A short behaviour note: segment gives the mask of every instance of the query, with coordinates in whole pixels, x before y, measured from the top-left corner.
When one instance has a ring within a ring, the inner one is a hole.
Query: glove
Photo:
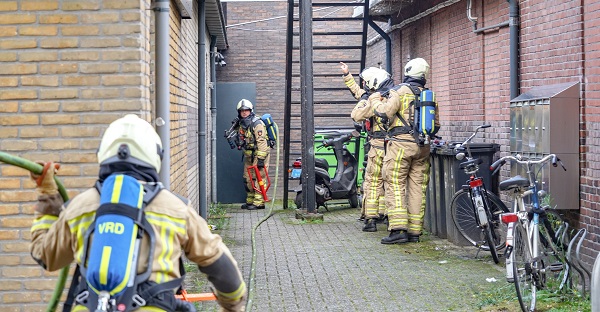
[[[46,163],[44,162],[36,162],[43,166],[42,172],[39,176],[30,172],[30,177],[34,180],[37,186],[38,198],[38,203],[36,204],[35,211],[42,214],[58,216],[62,209],[63,201],[61,195],[59,194],[57,185],[53,177],[60,167],[60,164],[51,162]]]
[[[37,163],[43,167],[42,172],[39,176],[30,172],[30,176],[36,183],[37,187],[37,191],[42,194],[46,194],[51,195],[58,193],[58,188],[54,178],[55,173],[57,172],[60,167],[60,164],[51,162],[46,163],[38,161]]]
[[[258,159],[257,164],[257,168],[260,169],[264,168],[265,167],[264,160],[265,159]]]

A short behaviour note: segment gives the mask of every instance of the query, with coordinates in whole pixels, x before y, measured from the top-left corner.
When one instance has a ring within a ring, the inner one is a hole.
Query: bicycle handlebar
[[[474,133],[462,143],[456,146],[455,148],[460,148],[464,146],[462,145],[468,145],[468,144],[476,135],[480,129],[488,128],[492,126],[489,124],[485,124],[480,126],[479,126],[476,128]]]
[[[320,147],[327,147],[331,146],[336,142],[344,142],[348,141],[354,137],[359,137],[361,133],[357,133],[359,132],[355,130],[350,133],[339,136],[339,137],[326,140],[324,140]]]
[[[469,158],[472,158],[471,155],[469,147],[470,144],[469,143],[476,135],[480,129],[483,129],[491,127],[491,125],[489,124],[483,124],[485,125],[478,126],[475,130],[473,134],[462,143],[455,145],[454,150],[456,152],[458,152],[460,150],[464,150],[464,146],[466,145]]]
[[[562,168],[566,171],[565,165],[561,161],[556,154],[550,154],[538,160],[524,159],[519,155],[517,157],[510,155],[502,157],[496,161],[490,166],[490,170],[493,171],[492,175],[496,174],[503,165],[509,160],[513,161],[521,165],[525,165],[529,167],[533,165],[540,164],[544,164],[549,161],[551,161],[553,167],[557,167],[557,163],[559,162]]]

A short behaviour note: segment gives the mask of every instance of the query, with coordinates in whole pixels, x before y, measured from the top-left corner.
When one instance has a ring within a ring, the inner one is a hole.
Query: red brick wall
[[[581,121],[580,144],[580,171],[581,175],[580,196],[581,200],[580,211],[581,224],[585,226],[591,235],[585,245],[588,264],[595,257],[600,248],[600,240],[598,236],[600,230],[600,158],[596,155],[600,155],[600,117],[599,113],[600,99],[600,53],[600,39],[597,35],[600,27],[600,7],[597,1],[586,1],[582,7],[583,18],[575,24],[583,22],[580,30],[574,30],[582,36],[580,43],[583,47],[582,64],[582,71],[578,74],[584,76],[579,80],[582,81]]]

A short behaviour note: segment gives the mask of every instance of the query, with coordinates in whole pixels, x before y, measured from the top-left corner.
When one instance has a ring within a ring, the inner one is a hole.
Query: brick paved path
[[[474,311],[479,300],[475,295],[480,289],[505,286],[503,266],[494,264],[485,252],[475,259],[475,247],[459,247],[433,236],[425,236],[422,242],[402,245],[382,245],[379,240],[388,234],[384,225],[378,225],[378,232],[366,233],[361,231],[362,223],[355,221],[359,210],[347,208],[330,208],[331,212],[324,212],[324,223],[306,223],[295,219],[294,209],[284,210],[275,206],[275,214],[260,225],[256,232],[256,251],[255,282],[251,311]],[[220,233],[238,261],[246,281],[249,277],[252,260],[251,228],[265,216],[269,209],[250,211],[242,210],[236,207],[228,209],[231,216],[229,224]],[[494,283],[487,282],[485,278],[494,278],[498,281]]]

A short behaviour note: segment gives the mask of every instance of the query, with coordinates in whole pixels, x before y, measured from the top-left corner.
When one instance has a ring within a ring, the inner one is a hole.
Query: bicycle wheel
[[[472,202],[470,198],[468,190],[462,189],[455,193],[451,202],[451,216],[456,227],[461,235],[474,246],[478,247],[484,250],[489,250],[488,241],[483,229],[478,226]],[[496,249],[500,249],[504,247],[505,243],[506,227],[500,220],[500,214],[508,211],[506,205],[493,193],[486,191],[488,206],[492,217],[489,223],[492,227]]]
[[[570,267],[567,261],[566,254],[568,243],[568,239],[564,230],[564,222],[558,213],[552,210],[546,210],[546,214],[540,217],[540,224],[539,228],[540,236],[539,249],[542,262],[545,268],[543,277],[544,287],[550,292],[554,292],[565,289],[569,281]]]
[[[513,269],[514,282],[517,295],[522,311],[527,312],[534,311],[536,303],[536,279],[535,275],[536,265],[532,260],[531,252],[529,248],[527,231],[521,222],[517,222],[514,227],[513,240],[513,250],[511,254]]]
[[[486,243],[489,242],[495,242],[497,241],[495,235],[495,233],[493,233],[493,223],[488,223],[483,229],[485,235]],[[497,264],[499,263],[499,259],[497,251],[497,247],[495,248],[489,248],[489,243],[488,245],[488,250],[490,251],[493,261]]]

